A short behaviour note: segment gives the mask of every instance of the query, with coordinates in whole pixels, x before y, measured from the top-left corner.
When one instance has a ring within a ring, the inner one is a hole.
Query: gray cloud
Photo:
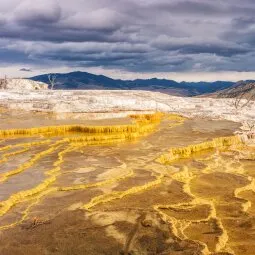
[[[22,68],[18,71],[27,72],[32,72],[32,70],[28,68]]]
[[[255,17],[251,17],[247,16],[249,17],[241,17],[235,18],[232,20],[233,28],[240,29],[246,29],[255,24]]]
[[[225,46],[210,43],[206,43],[194,44],[189,44],[181,45],[176,44],[170,45],[172,44],[166,45],[158,45],[158,47],[164,50],[169,51],[176,51],[181,54],[193,54],[193,55],[197,54],[201,54],[205,53],[218,55],[219,56],[230,57],[235,55],[242,54],[249,52],[249,50],[244,48],[239,47]]]
[[[186,14],[191,15],[189,14],[208,15],[215,15],[223,12],[222,7],[223,6],[217,5],[216,5],[211,1],[212,2],[200,1],[171,1],[166,1],[166,2],[155,4],[156,7],[162,10],[171,12],[172,13],[176,15],[177,14]]]
[[[52,2],[51,4],[47,5],[47,1],[46,0],[46,4],[41,4],[44,2],[39,2],[35,4],[32,3],[34,2],[29,1],[25,1],[16,8],[14,12],[14,21],[18,24],[22,26],[28,26],[26,27],[37,26],[44,26],[51,25],[60,21],[61,17],[61,9],[58,3],[56,2]]]
[[[62,65],[73,67],[97,67],[119,69],[137,72],[163,72],[200,71],[234,71],[255,70],[255,30],[255,2],[251,0],[214,0],[135,0],[100,0],[96,1],[88,0],[46,0],[42,1],[38,0],[2,0],[0,12],[0,53],[2,65],[10,63],[21,63],[40,66],[47,65],[55,66]]]

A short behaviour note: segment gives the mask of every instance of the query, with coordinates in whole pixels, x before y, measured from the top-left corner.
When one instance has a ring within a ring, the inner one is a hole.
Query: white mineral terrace
[[[8,90],[17,89],[17,88],[20,90],[44,90],[48,89],[48,85],[46,83],[35,81],[28,79],[24,79],[15,78],[11,79],[1,79],[0,82],[0,88],[3,87]]]
[[[130,112],[147,111],[175,112],[190,117],[195,117],[195,116],[214,119],[225,119],[245,123],[245,121],[255,121],[255,102],[251,102],[244,108],[238,110],[233,106],[234,99],[193,98],[172,96],[157,92],[121,90],[123,91],[81,90],[45,90],[31,91],[4,90],[0,90],[0,106],[7,107],[11,109],[16,109],[30,111],[39,111],[59,113],[88,113],[96,115],[114,117],[114,114],[120,114],[123,116],[128,115]]]

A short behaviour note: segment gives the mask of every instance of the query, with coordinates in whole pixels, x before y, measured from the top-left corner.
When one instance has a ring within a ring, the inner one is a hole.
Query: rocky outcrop
[[[48,88],[48,84],[27,79],[1,79],[0,82],[0,89],[15,90],[47,90]]]

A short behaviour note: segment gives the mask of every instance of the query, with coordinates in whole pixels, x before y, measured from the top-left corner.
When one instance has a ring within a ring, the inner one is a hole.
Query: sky
[[[68,72],[80,70],[124,79],[149,78],[154,77],[172,79],[179,81],[199,81],[255,79],[255,0],[250,0],[0,0],[0,77],[29,77],[43,73]]]

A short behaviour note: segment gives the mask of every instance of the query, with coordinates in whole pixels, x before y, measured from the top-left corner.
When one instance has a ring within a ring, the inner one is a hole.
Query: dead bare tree
[[[248,95],[247,97],[245,92],[240,93],[238,96],[233,99],[232,104],[237,111],[242,109],[249,105],[251,102],[255,100],[255,88],[253,93],[253,90],[249,96]]]
[[[248,127],[250,132],[252,132],[255,128],[255,122],[247,122],[247,127]]]
[[[237,94],[239,95],[235,97],[231,103],[232,105],[235,109],[236,113],[243,113],[242,111],[248,106],[253,103],[254,103],[255,99],[255,87],[252,89],[251,89],[250,93],[246,93],[246,91],[242,91],[244,92]],[[254,133],[255,129],[255,120],[248,120],[244,122],[244,127],[249,133],[252,137],[252,133]]]
[[[50,74],[49,73],[48,78],[50,85],[50,89],[52,90],[54,88],[56,81],[57,76],[54,74]]]
[[[4,79],[0,79],[0,89],[6,89],[7,87],[7,76],[5,75]]]
[[[250,93],[248,93],[245,91],[244,91],[240,93],[235,97],[233,99],[231,102],[231,105],[235,108],[236,112],[240,111],[241,110],[247,106],[254,101],[255,101],[255,86],[254,89],[251,90]]]
[[[2,79],[0,79],[0,89],[4,89],[4,80]]]

